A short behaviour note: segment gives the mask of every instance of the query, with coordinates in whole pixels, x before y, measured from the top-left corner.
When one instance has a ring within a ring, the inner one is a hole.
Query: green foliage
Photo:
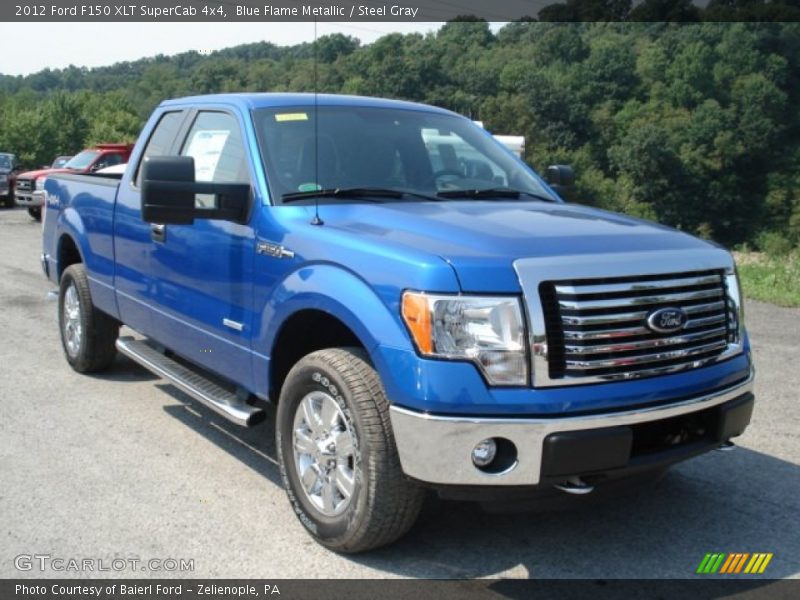
[[[0,104],[3,126],[0,130],[0,148],[17,154],[22,163],[30,167],[37,167],[50,164],[56,155],[75,154],[88,145],[101,142],[117,142],[134,141],[141,127],[142,122],[125,95],[119,92],[102,93],[54,91],[40,97],[31,94],[29,90],[24,90],[16,94],[2,98]]]
[[[746,254],[737,255],[738,270],[744,294],[749,297],[783,306],[794,307],[800,307],[800,251],[795,251],[790,254],[778,257],[770,257],[762,255]]]
[[[800,246],[800,110],[800,26],[796,23],[716,23],[745,13],[764,17],[796,9],[791,1],[713,0],[707,9],[698,9],[690,1],[569,0],[546,8],[539,22],[510,23],[495,33],[481,20],[450,22],[434,34],[391,34],[363,47],[356,39],[339,34],[321,37],[316,44],[278,47],[266,42],[239,46],[204,56],[194,52],[145,59],[90,70],[77,67],[44,71],[25,77],[0,76],[0,150],[16,152],[30,166],[47,163],[57,154],[72,153],[94,142],[132,141],[152,109],[164,99],[192,94],[234,91],[313,91],[384,96],[432,103],[483,121],[489,131],[526,136],[526,160],[540,171],[552,163],[574,164],[578,178],[571,200],[658,221],[732,246],[746,243],[776,254]],[[606,21],[652,19],[652,15],[696,23],[556,22],[583,19]]]

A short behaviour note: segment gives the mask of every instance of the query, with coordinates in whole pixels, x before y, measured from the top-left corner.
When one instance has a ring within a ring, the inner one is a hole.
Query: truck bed
[[[59,253],[66,251],[62,245],[62,233],[71,227],[80,227],[84,232],[79,238],[79,251],[90,275],[91,294],[98,308],[116,317],[117,312],[113,289],[114,271],[113,222],[116,198],[121,175],[76,174],[62,173],[48,177],[45,185],[46,199],[43,208],[43,226],[44,256],[47,266],[48,277],[57,284],[60,275],[58,261]]]

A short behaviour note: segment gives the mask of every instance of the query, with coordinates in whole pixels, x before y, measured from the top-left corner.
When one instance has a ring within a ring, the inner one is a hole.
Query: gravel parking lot
[[[474,505],[431,502],[413,531],[397,545],[361,557],[338,556],[316,545],[293,516],[278,478],[271,422],[249,431],[230,424],[122,356],[112,372],[92,377],[75,374],[63,359],[57,327],[55,302],[45,299],[51,287],[39,271],[40,227],[21,210],[0,210],[0,388],[3,392],[0,425],[0,577],[58,577],[71,573],[16,570],[13,558],[24,553],[66,558],[194,559],[194,571],[157,573],[161,576],[291,578],[474,577],[593,578],[689,578],[706,552],[774,552],[768,576],[800,577],[800,538],[796,524],[800,509],[800,440],[798,433],[800,374],[800,311],[748,301],[746,311],[758,371],[754,420],[734,453],[715,452],[679,465],[655,486],[600,506],[566,511],[503,515],[487,514]],[[157,575],[128,568],[118,574],[127,577]]]

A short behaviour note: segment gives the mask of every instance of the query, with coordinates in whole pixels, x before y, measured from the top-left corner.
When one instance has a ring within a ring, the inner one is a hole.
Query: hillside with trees
[[[800,245],[800,26],[796,23],[510,23],[494,34],[485,22],[453,22],[431,35],[390,34],[365,47],[353,38],[338,34],[318,40],[318,91],[381,96],[433,103],[482,121],[493,132],[526,136],[526,160],[539,170],[551,163],[571,163],[579,176],[572,200],[658,220],[731,246],[743,243],[781,253]],[[46,164],[57,154],[71,153],[92,142],[134,140],[151,109],[164,99],[183,95],[238,91],[312,91],[314,87],[314,44],[279,47],[266,42],[229,48],[206,56],[193,52],[152,58],[93,69],[74,67],[22,76],[0,76],[0,150],[16,152],[30,165]],[[650,9],[665,3],[647,2]]]

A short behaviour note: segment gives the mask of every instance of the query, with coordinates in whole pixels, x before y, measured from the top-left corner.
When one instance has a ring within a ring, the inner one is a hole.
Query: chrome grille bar
[[[723,298],[723,291],[719,286],[719,277],[717,289],[702,290],[692,292],[666,293],[656,296],[621,298],[598,300],[565,300],[559,299],[558,304],[562,309],[583,310],[618,308],[632,306],[672,303],[680,303],[711,298]]]
[[[719,275],[708,275],[704,276],[654,281],[648,281],[614,284],[582,285],[555,285],[555,289],[558,294],[580,295],[625,292],[633,292],[703,285],[719,285]]]
[[[599,340],[623,338],[641,335],[648,335],[652,333],[648,328],[640,326],[636,327],[621,327],[614,329],[609,329],[586,331],[567,329],[564,330],[564,336],[565,340]],[[688,320],[684,329],[690,330],[705,326],[712,325],[725,322],[727,317],[723,314],[718,314],[708,317],[702,317]],[[641,318],[643,320],[646,316],[645,312]]]
[[[613,367],[637,365],[648,363],[652,363],[661,362],[678,358],[684,358],[693,356],[724,348],[727,344],[726,340],[720,340],[713,343],[691,348],[638,356],[621,357],[613,359],[586,361],[582,361],[566,360],[567,369],[587,370]]]
[[[622,342],[614,344],[602,345],[589,345],[585,346],[571,345],[566,345],[565,348],[566,355],[576,355],[617,353],[652,348],[656,348],[674,345],[684,344],[696,341],[725,336],[727,332],[727,327],[720,327],[711,330],[677,336],[662,338],[657,338],[635,341]]]
[[[586,316],[566,315],[562,317],[565,325],[595,325],[620,323],[628,321],[640,321],[645,318],[650,311],[647,310],[633,312],[614,314],[606,314]],[[724,310],[725,306],[724,300],[715,302],[684,307],[684,311],[689,315],[720,310]]]

